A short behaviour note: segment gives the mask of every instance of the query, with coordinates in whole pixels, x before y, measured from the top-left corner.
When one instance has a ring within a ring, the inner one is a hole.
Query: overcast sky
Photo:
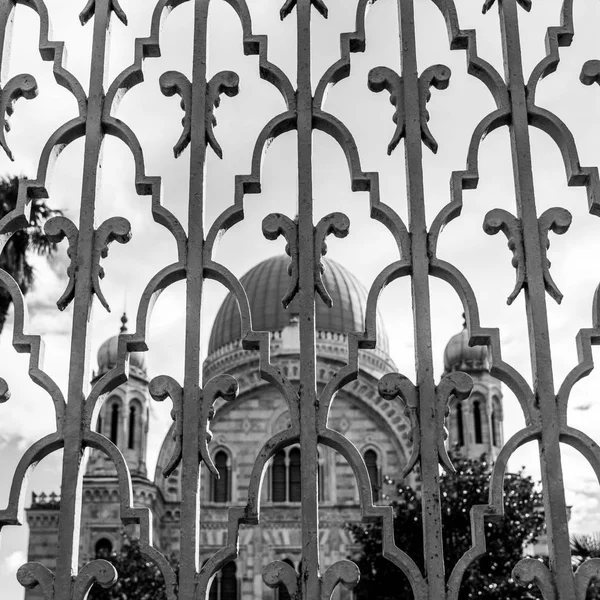
[[[503,357],[531,381],[523,295],[509,307],[505,304],[515,278],[504,236],[488,237],[480,227],[486,213],[497,206],[515,212],[508,131],[504,129],[490,134],[481,147],[479,189],[465,193],[464,214],[442,232],[438,255],[460,267],[473,285],[479,302],[482,326],[500,327]],[[600,222],[588,214],[585,189],[567,187],[560,154],[546,134],[532,131],[538,213],[552,206],[566,206],[574,216],[570,231],[564,236],[551,235],[552,276],[565,297],[560,308],[548,297],[556,387],[577,362],[575,339],[578,329],[591,326],[592,297],[599,280]],[[121,143],[109,138],[105,144],[97,223],[117,214],[130,219],[134,237],[126,247],[114,243],[103,265],[107,274],[101,286],[113,312],[109,314],[96,303],[92,331],[92,362],[100,342],[118,331],[120,313],[126,308],[132,323],[141,293],[151,275],[175,259],[175,245],[166,230],[152,221],[149,197],[135,195],[132,157]],[[233,200],[234,175],[248,173],[253,142],[265,123],[286,107],[276,88],[259,79],[257,58],[243,56],[239,23],[228,4],[212,1],[209,74],[231,69],[240,75],[240,95],[224,99],[217,111],[216,137],[224,151],[224,161],[208,151],[206,226]],[[377,0],[367,19],[367,53],[352,55],[352,76],[332,89],[324,107],[347,124],[359,145],[363,170],[380,172],[382,199],[403,216],[407,215],[402,143],[390,158],[385,153],[394,130],[388,93],[373,94],[366,87],[368,70],[380,64],[399,70],[396,2]],[[449,51],[444,21],[432,2],[416,2],[419,71],[440,62],[453,70],[449,89],[432,92],[430,129],[440,145],[437,156],[424,149],[426,206],[429,223],[448,201],[450,172],[463,169],[472,128],[495,106],[485,86],[465,73],[465,51]],[[178,7],[165,22],[161,58],[146,60],[146,81],[127,94],[117,113],[137,134],[144,148],[147,174],[163,177],[163,203],[185,224],[189,150],[175,161],[171,149],[181,133],[179,100],[161,95],[157,77],[172,68],[191,76],[192,2]],[[368,217],[368,195],[352,192],[343,153],[333,140],[316,131],[314,135],[315,220],[336,209],[348,214],[352,233],[345,240],[329,240],[329,255],[354,272],[365,285],[398,255],[388,231]],[[34,73],[40,88],[38,99],[18,102],[7,139],[16,161],[0,156],[0,173],[34,175],[44,141],[58,126],[76,115],[76,102],[52,77],[51,63],[42,62],[37,51],[38,18],[31,10],[18,6],[9,76],[24,72]],[[537,103],[559,114],[575,134],[583,166],[599,163],[600,89],[579,84],[578,75],[584,60],[600,57],[594,24],[600,23],[600,4],[576,1],[575,44],[561,52],[559,71],[538,85]],[[246,219],[223,237],[216,258],[239,276],[263,258],[283,252],[283,241],[265,241],[259,228],[263,217],[274,210],[295,217],[297,196],[296,143],[293,131],[274,141],[263,162],[262,194],[245,197]],[[11,474],[23,449],[53,428],[52,402],[27,378],[28,357],[11,349],[12,320],[0,337],[1,376],[8,380],[14,396],[0,408],[0,469]],[[64,243],[52,266],[37,260],[37,286],[27,299],[31,314],[29,332],[42,334],[46,343],[46,370],[65,389],[72,312],[57,313],[55,303],[65,287],[67,260]],[[160,297],[154,313],[149,337],[148,372],[182,378],[184,286],[177,283]],[[401,372],[414,379],[410,286],[408,280],[392,284],[379,301],[393,357]],[[573,507],[571,532],[600,531],[599,488],[586,462],[568,449],[563,454],[568,501]],[[70,69],[87,90],[92,23],[82,28],[77,18],[84,1],[47,0],[53,23],[53,38],[67,42]],[[354,29],[355,0],[327,0],[329,19],[313,14],[313,84],[339,56],[339,34]],[[295,12],[282,23],[277,2],[249,0],[255,33],[269,33],[269,58],[295,80]],[[80,197],[83,141],[79,140],[64,150],[49,181],[50,203],[77,222]],[[119,0],[129,19],[129,28],[114,22],[109,80],[133,61],[133,38],[147,36],[153,2]],[[441,377],[443,348],[450,336],[460,330],[462,309],[454,292],[444,283],[432,280],[433,346],[437,378]],[[559,0],[535,0],[530,14],[520,11],[526,75],[544,55],[545,27],[559,24]],[[478,0],[456,0],[462,28],[477,28],[479,53],[502,71],[498,17],[495,9],[482,17]],[[574,388],[569,413],[570,423],[600,440],[599,378],[593,374]],[[14,581],[14,571],[26,558],[26,527],[5,529],[0,550],[0,580],[15,599],[23,593]],[[169,425],[167,404],[153,405],[149,459],[151,473],[160,442]],[[30,491],[56,488],[60,464],[58,455],[41,462],[30,483]],[[211,323],[226,291],[211,282],[205,287],[203,349],[207,342]],[[539,477],[537,446],[527,446],[510,461],[513,470],[523,465],[535,478]],[[505,393],[505,438],[524,425],[515,398]],[[0,504],[6,505],[10,475],[0,478]]]

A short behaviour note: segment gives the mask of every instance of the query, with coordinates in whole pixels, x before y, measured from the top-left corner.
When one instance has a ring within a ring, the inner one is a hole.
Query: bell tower
[[[148,378],[146,368],[145,354],[140,352],[131,352],[130,357],[130,372],[128,380],[111,393],[104,403],[97,424],[97,431],[110,439],[120,449],[126,460],[132,476],[147,478],[146,458],[149,412]],[[115,335],[107,339],[99,348],[97,357],[99,370],[94,374],[94,382],[117,364],[117,360],[119,335]],[[114,469],[109,460],[101,452],[93,451],[89,459],[86,475],[99,475],[114,474]],[[125,313],[121,317],[120,334],[127,331],[127,317]]]
[[[456,371],[462,371],[470,375],[474,383],[472,392],[468,399],[460,401],[455,398],[450,402],[448,448],[457,451],[463,456],[477,459],[484,455],[494,461],[503,445],[503,413],[502,394],[500,382],[491,376],[489,369],[488,352],[485,346],[468,346],[469,337],[465,323],[462,330],[451,338],[444,351],[444,374]]]
[[[127,381],[109,394],[102,407],[95,429],[112,441],[121,451],[129,468],[133,485],[134,501],[137,506],[151,507],[156,498],[156,487],[148,480],[146,462],[150,396],[148,392],[148,378],[144,353],[131,352],[129,359],[129,377]],[[121,548],[123,524],[121,518],[121,497],[116,470],[111,460],[102,452],[94,449],[90,454],[83,482],[83,492],[80,558],[84,562]],[[103,342],[98,351],[98,371],[93,374],[93,383],[117,364],[119,335],[114,335]],[[127,332],[127,315],[122,314],[120,333]],[[134,528],[129,533],[135,535],[135,526],[128,526],[124,529]]]

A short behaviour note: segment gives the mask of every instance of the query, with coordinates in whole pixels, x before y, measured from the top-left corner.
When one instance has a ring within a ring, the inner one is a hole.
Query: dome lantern
[[[447,373],[458,370],[467,372],[474,371],[489,370],[488,352],[486,346],[469,346],[469,335],[466,327],[466,323],[463,323],[463,329],[449,340],[444,351],[444,371]]]
[[[102,375],[116,365],[118,356],[118,347],[119,335],[115,335],[105,340],[100,347],[97,354],[98,370],[97,376]],[[130,367],[133,374],[146,380],[146,357],[144,352],[130,352]],[[120,334],[126,333],[128,319],[125,311],[121,317]]]

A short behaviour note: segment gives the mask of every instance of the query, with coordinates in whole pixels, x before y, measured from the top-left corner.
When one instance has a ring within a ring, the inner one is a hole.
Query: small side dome
[[[115,335],[104,341],[100,347],[97,354],[98,370],[98,375],[101,375],[116,365],[118,354],[118,343],[119,335]],[[132,352],[130,355],[130,366],[135,374],[136,371],[146,374],[146,356],[144,352]],[[127,331],[127,325],[128,318],[124,312],[121,318],[121,324],[120,332],[123,333]]]
[[[469,336],[465,326],[462,331],[451,338],[446,346],[444,353],[444,366],[445,372],[460,371],[472,371],[489,370],[487,346],[468,346]]]

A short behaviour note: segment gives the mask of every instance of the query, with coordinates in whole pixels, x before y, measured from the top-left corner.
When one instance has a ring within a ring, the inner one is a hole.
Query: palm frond
[[[571,552],[574,558],[580,563],[589,558],[600,558],[600,532],[594,532],[596,533],[589,534],[573,535],[571,538]]]

